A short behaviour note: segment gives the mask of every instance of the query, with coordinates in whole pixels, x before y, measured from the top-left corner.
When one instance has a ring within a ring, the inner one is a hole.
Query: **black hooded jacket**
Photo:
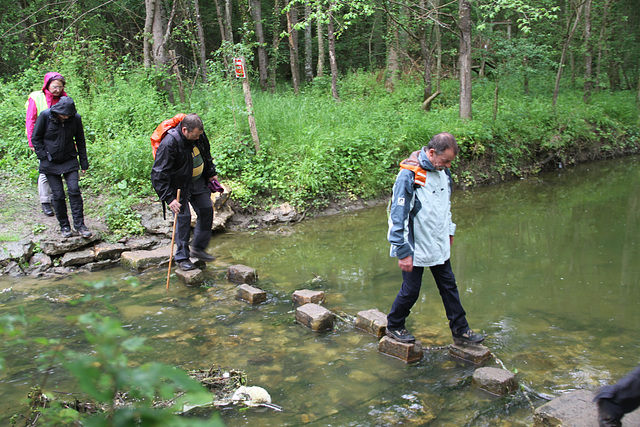
[[[192,154],[194,145],[198,147],[204,161],[203,178],[207,181],[217,173],[211,157],[209,140],[204,132],[197,141],[188,140],[181,131],[182,122],[174,128],[169,130],[162,140],[158,148],[151,173],[152,184],[160,199],[168,204],[177,198],[177,189],[181,189],[181,202],[190,198],[189,189],[193,173],[193,158]]]
[[[86,150],[86,144],[81,117],[76,111],[74,102],[69,96],[63,96],[57,104],[52,107],[41,112],[36,121],[32,136],[32,141],[35,152],[40,162],[39,172],[46,174],[62,174],[77,170],[80,166],[83,171],[89,168]],[[66,120],[62,120],[58,115],[72,116]]]

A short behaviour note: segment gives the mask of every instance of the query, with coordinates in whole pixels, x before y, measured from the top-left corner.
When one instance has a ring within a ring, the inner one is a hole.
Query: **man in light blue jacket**
[[[444,132],[434,136],[427,145],[403,161],[393,189],[393,196],[389,220],[388,240],[391,244],[391,256],[398,258],[398,264],[402,271],[403,283],[387,317],[387,336],[398,341],[408,343],[415,341],[415,337],[406,330],[405,321],[419,296],[424,268],[430,269],[442,298],[454,342],[461,343],[479,344],[484,340],[484,336],[474,332],[469,328],[460,299],[454,275],[450,262],[450,250],[456,226],[451,219],[451,202],[452,182],[449,168],[460,150],[452,134]]]

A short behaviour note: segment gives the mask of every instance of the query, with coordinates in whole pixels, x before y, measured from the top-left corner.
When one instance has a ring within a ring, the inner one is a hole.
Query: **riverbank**
[[[584,163],[639,154],[640,148],[632,145],[618,147],[614,151],[603,144],[586,147],[577,146],[573,151],[558,151],[532,164],[522,165],[519,169],[497,174],[495,162],[487,158],[475,162],[466,160],[461,161],[453,173],[456,189],[461,190],[472,187],[485,186],[536,174],[542,171],[571,167]],[[38,198],[37,187],[27,179],[4,173],[0,177],[0,203],[3,207],[0,217],[0,242],[8,242],[29,239],[35,241],[60,238],[59,228],[57,219],[43,214]],[[304,210],[297,210],[287,201],[268,210],[253,208],[244,208],[231,197],[225,203],[226,211],[223,225],[218,224],[217,230],[228,230],[241,231],[265,228],[281,223],[297,223],[306,219],[353,211],[389,202],[391,191],[390,187],[388,192],[369,199],[353,196],[338,197],[321,201]],[[85,222],[90,230],[100,235],[102,241],[113,242],[140,237],[140,235],[123,235],[110,230],[105,219],[104,207],[106,196],[84,189],[83,194],[85,209]],[[166,234],[166,230],[162,231],[149,231],[154,226],[145,224],[144,217],[162,217],[162,208],[155,197],[141,197],[135,205],[135,213],[142,218],[143,235],[149,237]]]

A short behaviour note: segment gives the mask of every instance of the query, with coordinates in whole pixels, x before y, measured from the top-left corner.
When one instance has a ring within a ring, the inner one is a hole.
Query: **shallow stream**
[[[372,307],[387,312],[401,284],[397,262],[388,256],[386,205],[312,220],[295,225],[252,232],[229,232],[215,236],[209,248],[219,258],[209,266],[207,287],[189,288],[172,278],[170,291],[165,291],[166,270],[135,274],[123,268],[53,280],[0,278],[0,314],[15,313],[22,306],[27,315],[39,318],[34,333],[61,340],[68,347],[78,349],[85,345],[83,335],[65,317],[93,310],[118,318],[135,336],[147,337],[151,349],[136,356],[138,361],[161,361],[187,369],[208,368],[214,364],[246,371],[250,384],[266,388],[283,413],[266,409],[224,410],[221,416],[228,426],[258,425],[367,426],[393,425],[474,426],[478,425],[531,426],[533,407],[570,390],[593,389],[616,380],[639,364],[640,344],[636,328],[640,323],[640,173],[637,157],[601,162],[471,191],[454,191],[452,215],[458,226],[451,258],[470,326],[489,335],[485,343],[509,370],[514,370],[524,390],[499,399],[476,389],[469,381],[475,366],[451,358],[445,350],[427,351],[420,362],[409,365],[377,352],[377,339],[353,328],[352,324],[339,319],[333,332],[315,333],[295,323],[290,294],[297,289],[322,289],[328,297],[325,306],[347,320]],[[0,343],[6,366],[0,374],[0,423],[4,426],[32,384],[41,382],[45,373],[34,358],[42,349],[32,344],[8,346]],[[442,304],[432,279],[426,274],[421,296],[406,325],[428,347],[446,346],[451,341]],[[235,299],[235,285],[225,281],[224,270],[230,264],[243,264],[257,269],[260,287],[270,295],[266,302],[254,307]],[[103,289],[113,310],[93,301],[68,304],[86,292],[85,283],[103,281],[114,285]],[[72,392],[67,374],[60,366],[48,368],[48,388]],[[132,289],[126,279],[136,277],[140,285]]]

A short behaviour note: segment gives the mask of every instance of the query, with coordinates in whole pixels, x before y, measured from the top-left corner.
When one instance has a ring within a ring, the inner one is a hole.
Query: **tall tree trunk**
[[[225,27],[226,39],[229,43],[233,44],[234,43],[232,19],[232,0],[225,0]]]
[[[143,41],[143,59],[144,67],[150,68],[153,63],[153,42],[152,44],[153,36],[153,27],[154,17],[156,6],[156,0],[145,0],[145,21]]]
[[[242,80],[242,84],[245,101],[247,112],[248,123],[254,144],[256,154],[260,154],[260,145],[256,123],[254,113],[252,98],[248,76],[248,66],[245,57],[241,57],[241,58],[245,68],[245,75]]]
[[[311,5],[310,0],[306,0],[305,5],[305,20],[306,24],[305,31],[305,77],[307,82],[313,82],[313,63],[312,40],[312,31],[311,22],[309,22],[309,17],[311,13]]]
[[[471,66],[471,24],[470,5],[469,0],[459,0],[459,14],[460,36],[459,62],[460,84],[459,115],[462,120],[472,120],[472,97]]]
[[[335,47],[335,38],[333,18],[333,13],[335,6],[335,1],[332,1],[329,8],[328,15],[328,24],[327,28],[328,34],[329,56],[331,75],[331,82],[332,96],[336,101],[340,101],[337,88],[337,82],[338,74],[336,54]]]
[[[215,0],[215,3],[217,15],[217,19],[222,41],[226,41],[227,37],[224,24],[223,13],[220,4],[220,0]],[[229,63],[226,55],[223,55],[222,59],[224,64],[225,70],[229,70]]]
[[[441,35],[439,21],[439,12],[440,0],[430,0],[430,2],[434,11],[434,15],[436,22],[435,28],[436,48],[436,93],[441,91],[442,60],[442,50]]]
[[[297,22],[297,5],[294,3],[289,3],[290,7],[286,14],[287,20],[287,28],[289,44],[290,61],[290,65],[292,76],[292,82],[295,95],[299,94],[299,70],[298,47],[298,41],[297,30],[293,29]]]
[[[606,41],[605,35],[608,28],[609,21],[608,20],[608,16],[610,0],[605,0],[603,8],[601,25],[598,43],[595,79],[595,90],[599,91],[601,70],[602,56],[603,52]]]
[[[591,38],[591,6],[592,0],[586,0],[584,8],[585,12],[584,44],[585,48],[585,64],[584,87],[584,102],[589,104],[593,87],[593,77],[592,72],[593,56]]]
[[[143,49],[144,59],[144,66],[149,67],[154,66],[165,71],[170,64],[167,47],[170,35],[171,24],[165,22],[163,5],[161,1],[155,0],[145,0],[145,10],[146,14],[145,21],[145,29]],[[159,88],[166,92],[170,103],[174,103],[174,95],[171,83],[168,79],[159,84]],[[174,12],[176,4],[174,0],[173,7]]]
[[[563,69],[568,49],[575,32],[580,19],[580,16],[582,12],[582,6],[580,5],[576,11],[576,15],[575,20],[567,36],[564,43],[561,55],[560,62],[558,66],[553,96],[552,107],[556,106],[559,93],[559,87]]]
[[[206,48],[205,39],[202,21],[201,14],[200,16],[199,0],[194,0],[194,11],[197,29],[198,37],[198,43],[200,59],[201,66],[203,78],[203,82],[206,83],[207,81],[207,75],[206,52]]]
[[[281,7],[280,0],[276,0],[274,5],[273,14],[273,29],[272,46],[271,48],[272,52],[271,59],[269,67],[269,88],[270,92],[274,93],[276,86],[276,69],[278,62],[279,55],[279,51],[278,47],[280,42],[280,29],[281,25],[280,23]]]
[[[427,23],[423,20],[420,25],[419,32],[418,31],[419,42],[424,69],[423,74],[424,87],[423,92],[423,101],[427,100],[432,94],[432,83],[431,66],[432,60],[431,53],[428,47],[427,34]],[[420,5],[422,9],[426,9],[425,2],[426,1],[422,0]],[[428,105],[426,110],[430,109],[430,105]]]
[[[215,2],[216,9],[217,13],[217,19],[221,36],[221,40],[223,41],[227,40],[226,32],[224,23],[223,12],[220,5],[220,0],[214,0]]]
[[[324,43],[324,38],[322,20],[318,18],[317,23],[317,29],[318,51],[317,76],[318,77],[323,77],[324,71],[325,54]],[[317,6],[317,12],[318,16],[322,16],[322,2],[319,2]]]
[[[268,60],[266,50],[266,46],[261,13],[261,0],[250,0],[252,16],[255,24],[256,37],[258,42],[257,52],[258,56],[259,80],[262,91],[266,91],[268,87],[267,81],[268,77]]]
[[[395,87],[396,80],[400,72],[399,53],[399,35],[396,21],[392,19],[388,21],[390,26],[389,31],[389,36],[387,62],[387,75],[385,81],[385,86],[388,92],[393,92]]]

